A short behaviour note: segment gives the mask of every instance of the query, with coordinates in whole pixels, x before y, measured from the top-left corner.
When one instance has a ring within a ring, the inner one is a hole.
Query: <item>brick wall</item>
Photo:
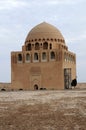
[[[4,89],[7,90],[11,90],[11,83],[0,83],[0,90]]]

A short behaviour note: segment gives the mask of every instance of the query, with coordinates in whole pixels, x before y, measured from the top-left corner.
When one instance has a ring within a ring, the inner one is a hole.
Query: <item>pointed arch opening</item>
[[[39,43],[37,43],[39,42],[35,43],[35,50],[39,50]]]
[[[43,44],[43,49],[48,49],[48,44],[49,43],[45,42]]]
[[[26,46],[26,50],[29,51],[31,50],[31,43],[30,43]]]
[[[18,54],[18,62],[22,62],[22,54]]]
[[[55,60],[55,52],[53,50],[50,54],[50,58],[51,60]]]
[[[52,49],[52,44],[50,42],[50,49]]]
[[[39,88],[37,84],[34,85],[34,90],[38,90]]]
[[[30,62],[30,54],[28,52],[26,55],[26,62]]]
[[[34,53],[34,62],[38,62],[39,60],[39,58],[38,53]]]
[[[42,55],[42,61],[46,61],[47,59],[47,57],[46,52],[43,52]]]

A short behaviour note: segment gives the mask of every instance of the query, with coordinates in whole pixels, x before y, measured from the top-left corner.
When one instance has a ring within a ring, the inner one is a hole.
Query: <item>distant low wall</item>
[[[77,86],[77,88],[82,89],[86,89],[86,83],[78,83]]]
[[[4,89],[5,90],[7,91],[12,90],[11,83],[0,83],[0,91]],[[77,89],[86,89],[86,83],[78,83],[76,87],[74,88]]]

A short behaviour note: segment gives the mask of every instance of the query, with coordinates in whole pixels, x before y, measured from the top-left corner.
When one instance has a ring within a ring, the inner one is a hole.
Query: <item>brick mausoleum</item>
[[[72,52],[69,51],[64,38],[61,33],[57,28],[52,25],[45,22],[39,24],[33,28],[32,29],[28,34],[25,40],[25,42],[23,46],[21,51],[14,52],[16,51],[11,52],[11,74],[12,86],[10,86],[14,89],[33,90],[46,89],[50,90],[65,89],[70,87],[71,85],[71,81],[76,78],[76,55]]]

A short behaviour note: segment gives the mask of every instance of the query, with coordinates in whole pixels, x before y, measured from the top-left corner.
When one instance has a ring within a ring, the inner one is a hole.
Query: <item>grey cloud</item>
[[[1,1],[0,2],[0,10],[10,10],[14,8],[20,8],[26,6],[27,6],[27,2],[25,2],[21,0],[20,1],[14,0],[16,1],[10,0],[3,0]]]

